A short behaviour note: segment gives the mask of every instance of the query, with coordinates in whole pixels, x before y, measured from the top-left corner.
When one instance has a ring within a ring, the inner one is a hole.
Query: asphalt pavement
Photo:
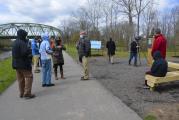
[[[65,80],[54,80],[54,76],[52,77],[52,81],[56,85],[53,87],[41,87],[41,73],[34,73],[34,78],[33,87],[32,92],[38,96],[34,99],[24,100],[26,99],[19,98],[18,88],[17,81],[11,86],[2,94],[0,96],[0,120],[142,120],[136,113],[124,104],[121,100],[114,96],[96,80],[90,75],[90,80],[86,81],[81,81],[80,79],[82,70],[81,66],[74,61],[68,54],[64,53],[65,64],[64,67],[64,74],[66,78]]]

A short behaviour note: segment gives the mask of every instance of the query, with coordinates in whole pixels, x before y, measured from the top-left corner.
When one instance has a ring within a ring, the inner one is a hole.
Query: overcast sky
[[[0,0],[0,24],[8,23],[13,22],[29,22],[46,24],[54,26],[56,26],[60,25],[60,21],[64,19],[69,17],[72,11],[74,11],[80,6],[81,6],[85,5],[87,0]],[[178,4],[179,6],[179,0],[156,0],[158,4],[157,3],[157,7],[161,10],[164,11]]]

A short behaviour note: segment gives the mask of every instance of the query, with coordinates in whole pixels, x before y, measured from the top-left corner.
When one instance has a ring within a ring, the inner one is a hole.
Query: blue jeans
[[[129,63],[130,65],[131,61],[133,58],[134,56],[134,65],[137,65],[137,53],[131,52],[130,55]]]
[[[47,59],[49,60],[42,60],[42,84],[47,84],[45,85],[51,84],[51,59]]]

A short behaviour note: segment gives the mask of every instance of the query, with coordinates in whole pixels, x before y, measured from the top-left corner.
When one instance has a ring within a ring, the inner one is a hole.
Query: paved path
[[[123,103],[109,92],[100,84],[92,78],[88,81],[79,81],[81,71],[81,67],[77,64],[65,53],[64,54],[65,60],[65,64],[64,68],[67,79],[63,80],[53,81],[56,86],[48,88],[42,88],[40,80],[41,80],[40,74],[34,74],[33,92],[38,96],[34,99],[28,100],[18,98],[17,82],[14,84],[0,96],[0,120],[142,120],[135,112],[130,109]]]
[[[8,52],[4,52],[0,54],[0,61],[10,57],[12,53],[10,52],[12,51],[6,51]]]

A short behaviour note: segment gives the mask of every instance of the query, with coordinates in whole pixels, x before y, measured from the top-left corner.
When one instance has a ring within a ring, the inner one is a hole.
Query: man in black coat
[[[108,50],[109,62],[113,64],[114,62],[114,58],[116,47],[115,43],[112,39],[111,37],[110,40],[107,42],[106,47]]]
[[[134,66],[137,66],[137,57],[138,49],[137,51],[138,47],[137,40],[139,38],[135,37],[135,39],[131,42],[130,47],[130,52],[129,65],[131,65],[131,61],[134,57]]]
[[[20,98],[24,98],[23,97],[27,99],[33,98],[36,96],[33,94],[31,94],[32,82],[33,81],[32,66],[31,67],[32,55],[31,50],[28,46],[28,39],[27,41],[26,37],[28,33],[25,31],[21,29],[20,28],[17,32],[17,38],[14,42],[12,48],[12,66],[16,71],[17,77],[19,88],[20,94]]]

